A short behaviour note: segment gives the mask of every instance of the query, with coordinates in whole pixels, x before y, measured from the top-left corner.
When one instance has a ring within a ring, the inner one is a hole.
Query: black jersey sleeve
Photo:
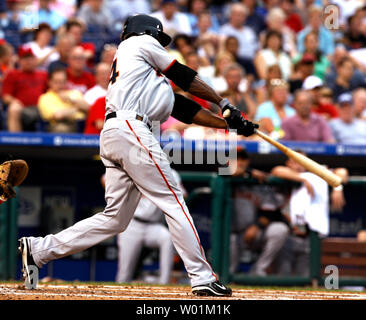
[[[192,100],[187,98],[182,95],[178,94],[175,93],[175,100],[171,116],[177,119],[178,120],[188,124],[191,124],[195,115],[197,114],[197,112],[201,110],[201,106],[199,104]]]
[[[192,82],[197,74],[197,72],[190,68],[182,64],[175,60],[164,70],[163,69],[163,74],[171,80],[178,86],[185,91],[189,91],[188,90]]]

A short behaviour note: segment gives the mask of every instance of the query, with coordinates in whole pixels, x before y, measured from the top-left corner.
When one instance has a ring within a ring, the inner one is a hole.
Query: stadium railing
[[[17,222],[17,204],[18,206],[17,198],[13,198],[0,205],[0,280],[10,279],[14,279],[16,270],[17,248],[17,233],[18,229]]]

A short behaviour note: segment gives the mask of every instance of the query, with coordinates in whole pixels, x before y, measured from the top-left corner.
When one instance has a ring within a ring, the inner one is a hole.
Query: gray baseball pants
[[[290,232],[289,228],[285,223],[281,222],[271,222],[265,230],[261,242],[263,241],[263,248],[261,253],[259,257],[255,263],[252,267],[250,273],[254,275],[264,276],[267,274],[266,270],[275,260],[281,249],[284,245],[288,237]]]
[[[68,228],[54,235],[50,234],[44,237],[30,237],[32,254],[36,264],[40,267],[50,261],[82,251],[100,242],[125,230],[129,223],[137,206],[141,193],[149,199],[164,212],[174,246],[182,259],[191,281],[192,286],[205,284],[216,280],[217,278],[207,260],[192,218],[186,205],[181,191],[173,176],[167,156],[144,122],[136,120],[136,113],[123,110],[122,112],[117,112],[117,117],[107,120],[100,137],[100,154],[106,169],[106,188],[105,197],[107,204],[105,210],[79,222]]]
[[[116,281],[122,283],[132,281],[137,262],[143,246],[159,249],[159,275],[158,284],[168,284],[170,281],[171,273],[173,265],[174,249],[168,229],[160,223],[145,223],[132,219],[129,225],[125,231],[117,236],[119,263]]]

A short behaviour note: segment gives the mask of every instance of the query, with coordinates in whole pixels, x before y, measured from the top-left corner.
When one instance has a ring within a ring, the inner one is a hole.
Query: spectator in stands
[[[77,47],[72,48],[68,61],[67,75],[68,77],[68,86],[67,84],[68,89],[74,89],[78,90],[83,94],[85,94],[87,90],[92,88],[95,84],[95,79],[93,75],[85,70],[86,66],[86,57],[84,49],[79,46],[75,46]]]
[[[269,95],[270,99],[258,106],[256,114],[254,118],[256,122],[259,122],[261,130],[265,132],[273,135],[278,138],[282,138],[283,134],[281,127],[283,120],[291,116],[295,115],[295,110],[291,107],[288,104],[289,87],[287,82],[281,79],[274,79],[270,81],[269,91]]]
[[[297,48],[300,53],[303,53],[305,50],[305,37],[309,32],[314,31],[318,33],[319,45],[319,49],[321,53],[327,56],[333,54],[335,47],[334,40],[332,32],[327,29],[323,24],[323,8],[313,5],[308,9],[309,22],[307,26],[297,34]]]
[[[350,55],[349,51],[342,45],[337,45],[334,53],[330,59],[331,64],[329,69],[325,77],[325,83],[335,83],[338,76],[338,66],[342,61],[346,59],[350,59],[354,63],[355,69],[354,67],[354,72],[352,78],[352,82],[357,83],[361,83],[364,81],[366,68],[363,66],[363,62],[361,62]]]
[[[308,91],[302,90],[298,90],[295,94],[293,105],[296,111],[296,115],[289,117],[282,122],[282,128],[285,134],[283,139],[291,141],[305,141],[334,143],[335,141],[330,128],[326,120],[320,115],[311,112],[312,102],[312,96]]]
[[[303,29],[303,24],[301,18],[297,12],[296,13],[296,9],[295,0],[284,0],[280,1],[280,8],[282,9],[286,16],[285,22],[284,22],[286,26],[290,28],[293,32],[297,33]]]
[[[48,67],[48,72],[50,73],[55,69],[63,68],[67,68],[68,65],[68,61],[70,53],[75,45],[75,41],[73,37],[71,35],[67,34],[62,34],[57,38],[56,43],[55,49],[59,56],[60,57],[56,60],[50,63]]]
[[[276,31],[282,35],[283,41],[283,50],[289,54],[292,58],[297,52],[295,40],[295,34],[291,29],[286,26],[285,22],[286,16],[282,9],[277,7],[273,7],[268,13],[266,17],[267,27],[267,31],[263,31],[260,35],[260,41],[262,45],[265,43],[265,38],[266,32],[272,31]]]
[[[235,62],[234,58],[230,53],[226,52],[222,52],[217,55],[217,56],[215,60],[214,67],[214,74],[212,79],[211,80],[213,87],[216,91],[221,92],[225,91],[227,89],[227,85],[225,80],[224,77],[224,71],[227,67]]]
[[[85,101],[90,105],[93,105],[97,99],[101,97],[105,97],[106,95],[110,77],[110,74],[111,66],[105,63],[99,63],[96,67],[95,71],[95,75],[96,85],[94,86],[85,93],[84,96]]]
[[[84,134],[100,134],[101,130],[103,129],[105,117],[105,110],[106,106],[105,97],[99,97],[89,109],[85,125]]]
[[[257,1],[255,0],[242,0],[241,2],[245,5],[248,11],[248,16],[247,16],[245,24],[251,28],[253,29],[253,30],[258,37],[260,33],[266,29],[266,24],[263,15],[260,14],[257,9],[258,8]]]
[[[183,34],[192,35],[192,30],[189,21],[187,17],[184,13],[179,12],[178,5],[176,0],[162,0],[160,10],[152,13],[151,16],[155,17],[161,21],[164,29],[164,32],[168,34],[173,37],[177,34]]]
[[[6,15],[7,9],[8,11],[7,4],[5,2],[1,2],[0,5],[0,17],[2,18]]]
[[[194,51],[195,51],[193,44],[192,38],[185,34],[176,34],[174,38],[173,39],[173,45],[175,49],[175,50],[170,49],[169,52],[176,57],[176,58],[179,62],[184,64],[186,63],[185,59],[186,55]]]
[[[204,11],[198,15],[196,19],[197,19],[195,30],[192,35],[194,37],[199,38],[203,36],[207,33],[216,36],[218,35],[219,25],[217,28],[213,28],[213,15],[211,15],[209,11]]]
[[[334,118],[338,117],[338,111],[336,107],[332,104],[325,104],[321,103],[320,99],[321,95],[321,90],[323,87],[323,81],[319,78],[315,76],[309,76],[303,81],[302,89],[306,90],[310,92],[312,96],[312,103],[313,101],[312,112],[320,114],[327,119]]]
[[[244,58],[240,58],[238,54],[239,48],[239,42],[237,38],[233,36],[228,36],[225,41],[224,44],[224,50],[232,54],[234,58],[236,63],[240,64],[244,69],[247,75],[251,75],[253,80],[256,76],[257,77],[256,71],[252,60],[250,59]]]
[[[201,58],[205,58],[205,64],[213,64],[219,48],[220,42],[220,38],[218,34],[211,29],[211,17],[210,13],[205,11],[199,15],[198,20],[198,34],[195,38],[195,42],[194,44]]]
[[[332,89],[335,99],[336,99],[343,93],[352,91],[357,88],[361,87],[366,88],[366,83],[365,78],[354,77],[354,73],[355,67],[353,60],[347,57],[338,62],[337,69],[337,78],[332,82],[328,82],[328,86]]]
[[[330,66],[330,62],[327,56],[321,53],[321,52],[318,48],[319,46],[318,35],[315,31],[311,31],[305,36],[304,45],[304,52],[298,54],[294,57],[293,62],[296,63],[301,60],[304,56],[313,56],[314,62],[314,67],[313,74],[323,80],[324,80],[326,74]]]
[[[83,34],[85,30],[85,27],[83,23],[77,19],[72,18],[68,20],[65,25],[65,29],[66,33],[67,34],[71,35],[74,39],[75,45],[80,46],[83,48],[89,65],[91,66],[95,57],[96,49],[94,44],[90,42],[84,42],[82,41],[83,37]]]
[[[103,5],[103,0],[89,0],[82,4],[77,15],[77,17],[87,25],[90,26],[97,27],[102,30],[105,31],[112,29],[112,16],[108,8]],[[123,9],[121,7],[119,10]]]
[[[8,105],[8,120],[7,118],[8,129],[10,132],[31,131],[36,130],[36,124],[39,119],[37,104],[39,96],[46,90],[47,84],[47,73],[42,71],[36,70],[37,60],[33,53],[31,48],[22,46],[18,49],[19,63],[19,69],[10,71],[6,76],[3,83],[3,102]]]
[[[109,0],[107,4],[110,12],[112,16],[113,25],[116,30],[120,29],[121,30],[124,22],[127,17],[131,15],[138,14],[151,14],[151,5],[150,1],[146,0]]]
[[[344,93],[338,97],[339,114],[339,118],[331,120],[329,123],[335,138],[338,143],[351,144],[366,144],[366,121],[355,118],[355,112],[351,93]]]
[[[280,66],[283,79],[287,80],[290,76],[292,67],[290,58],[287,53],[283,51],[283,45],[282,34],[276,31],[272,30],[267,32],[263,49],[259,50],[256,55],[254,62],[259,79],[266,79],[267,75],[267,71],[269,66],[276,64]]]
[[[77,6],[77,0],[52,0],[49,6],[51,10],[55,10],[57,12],[66,19],[67,19],[74,16],[76,12]]]
[[[103,50],[101,54],[100,62],[108,64],[110,66],[112,65],[113,61],[115,55],[117,50],[117,46],[114,44],[105,44],[103,48]]]
[[[200,64],[200,59],[197,53],[193,51],[192,51],[186,55],[186,65],[199,74]],[[201,105],[201,107],[208,109],[214,112],[215,112],[219,111],[216,109],[212,109],[215,107],[214,106],[210,104],[207,100],[201,99],[195,96],[188,94],[188,97],[196,102]],[[205,77],[203,77],[202,80],[206,81]]]
[[[305,53],[304,55],[303,53],[301,60],[294,64],[293,68],[293,72],[291,74],[289,81],[290,88],[290,92],[293,93],[297,90],[302,88],[304,82],[306,78],[314,74],[315,55],[309,53]]]
[[[37,11],[22,15],[22,19],[20,23],[20,29],[26,30],[34,28],[35,24],[33,23],[37,22],[37,24],[46,23],[55,31],[62,26],[65,22],[65,18],[61,15],[55,10],[51,9],[50,6],[51,0],[39,0],[39,8]]]
[[[188,18],[191,28],[192,32],[192,36],[198,36],[202,30],[199,27],[198,22],[200,18],[201,14],[206,13],[210,16],[210,31],[213,32],[217,33],[219,30],[219,24],[216,17],[214,15],[210,15],[209,11],[206,10],[210,9],[208,7],[208,1],[206,0],[189,0],[187,3],[187,12],[186,14]]]
[[[41,118],[49,123],[48,131],[53,132],[77,132],[77,126],[76,121],[84,119],[89,107],[88,103],[84,99],[79,90],[67,90],[67,76],[66,69],[54,69],[49,75],[49,90],[40,96],[38,103],[38,107],[40,112]]]
[[[366,89],[364,88],[358,88],[353,91],[353,99],[355,116],[356,118],[366,120]]]
[[[16,56],[14,53],[14,48],[8,43],[4,41],[0,44],[0,73],[1,77],[4,77],[9,71],[14,69],[15,68],[16,60]]]
[[[362,24],[363,16],[362,11],[356,11],[355,14],[349,17],[347,22],[347,30],[344,34],[344,36],[342,40],[343,44],[349,49],[358,49],[366,47],[366,37],[362,29]]]
[[[9,71],[15,68],[16,55],[14,55],[14,51],[13,47],[4,40],[2,42],[0,39],[0,97],[2,97],[2,91],[3,81]],[[3,111],[0,115],[1,123],[0,128],[3,128],[3,123],[5,123],[3,120],[6,116],[4,112]],[[0,98],[0,108],[2,112],[4,109],[2,102]]]
[[[20,25],[22,21],[24,18],[24,12],[23,10],[24,4],[18,1],[7,1],[7,9],[6,14],[4,13],[1,18],[2,26],[5,28],[12,27],[17,30],[20,29]],[[23,29],[29,29],[29,26],[25,25]],[[34,21],[32,21],[32,26],[34,26]],[[2,1],[3,4],[6,1]]]
[[[51,46],[50,45],[53,35],[52,29],[49,25],[45,23],[41,23],[38,27],[34,32],[34,41],[30,42],[27,44],[32,50],[37,59],[37,66],[39,69],[46,70],[50,63],[59,59],[59,55],[56,48]]]
[[[280,66],[275,64],[268,67],[266,80],[264,79],[257,81],[254,88],[257,104],[261,104],[269,99],[268,93],[270,85],[271,80],[274,79],[282,79],[282,72]]]
[[[229,99],[230,103],[236,106],[240,111],[244,112],[249,120],[253,119],[256,111],[256,103],[252,98],[249,93],[249,87],[244,91],[240,89],[241,82],[245,81],[244,77],[245,73],[243,69],[240,65],[236,64],[232,64],[227,67],[224,72],[224,77],[227,84],[227,90],[222,94]]]
[[[272,169],[271,174],[277,177],[288,180],[301,183],[302,185],[293,189],[290,197],[289,206],[289,214],[288,219],[290,222],[292,231],[279,254],[277,261],[277,266],[278,274],[285,275],[309,276],[309,269],[310,263],[309,259],[310,247],[310,230],[316,233],[321,237],[329,235],[329,188],[325,181],[314,174],[306,171],[302,166],[295,161],[289,158],[286,162],[286,166],[277,166]],[[331,198],[333,206],[337,207],[340,211],[345,204],[344,199],[343,190],[333,189]],[[348,178],[348,171],[343,168],[337,168],[333,172],[340,176],[345,183]]]
[[[331,89],[327,87],[322,87],[320,90],[319,103],[322,105],[334,105],[333,94],[333,93]]]
[[[223,25],[220,29],[220,34],[224,36],[224,39],[229,36],[233,36],[237,38],[240,44],[239,48],[238,55],[241,58],[253,59],[258,48],[258,42],[257,37],[254,31],[249,27],[245,25],[246,19],[248,15],[248,10],[243,4],[239,3],[233,3],[230,8],[229,23]]]

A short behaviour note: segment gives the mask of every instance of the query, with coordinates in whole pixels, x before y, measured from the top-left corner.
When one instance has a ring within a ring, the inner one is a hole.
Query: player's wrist
[[[222,99],[219,103],[219,105],[222,110],[229,105],[230,105],[230,103],[228,99],[226,98]]]
[[[334,191],[343,191],[343,185],[341,184],[338,186],[333,188]]]

